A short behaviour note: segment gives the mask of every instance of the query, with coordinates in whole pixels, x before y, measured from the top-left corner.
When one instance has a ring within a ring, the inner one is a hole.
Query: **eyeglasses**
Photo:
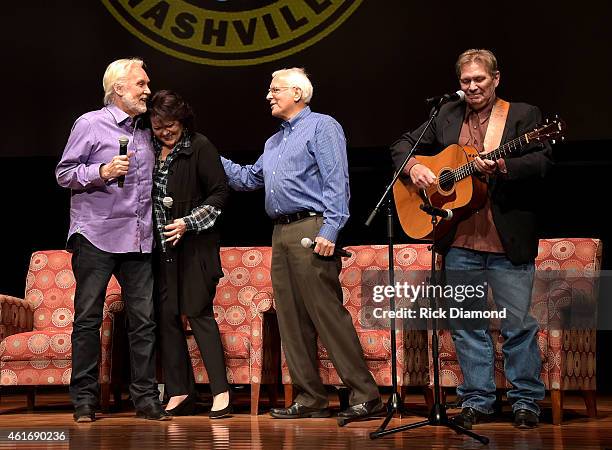
[[[279,87],[272,87],[268,89],[268,93],[272,93],[274,95],[279,94],[280,92],[285,90],[288,89],[294,88],[296,86],[283,86]]]

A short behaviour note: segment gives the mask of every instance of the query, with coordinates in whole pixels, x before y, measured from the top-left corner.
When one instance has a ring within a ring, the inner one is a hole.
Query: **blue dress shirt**
[[[311,211],[323,213],[324,223],[319,232],[319,236],[336,243],[337,235],[349,218],[348,206],[350,195],[345,135],[339,123],[330,116],[312,112],[307,106],[290,120],[282,122],[280,130],[266,141],[263,153],[253,165],[241,166],[221,157],[230,187],[236,190],[253,190],[265,187],[265,210],[272,219],[301,211]]]

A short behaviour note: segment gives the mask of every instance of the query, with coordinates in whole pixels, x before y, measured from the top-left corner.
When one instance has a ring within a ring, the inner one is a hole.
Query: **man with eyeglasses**
[[[339,123],[329,116],[312,112],[309,105],[314,89],[303,69],[293,68],[275,71],[267,96],[273,116],[282,120],[280,130],[266,141],[263,155],[252,165],[241,166],[222,158],[230,187],[239,190],[265,189],[265,210],[275,223],[272,239],[272,281],[281,338],[292,381],[299,393],[290,408],[273,408],[270,415],[275,418],[329,417],[327,392],[318,374],[317,361],[317,334],[328,351],[331,359],[345,385],[351,389],[350,407],[338,414],[342,417],[362,417],[384,410],[377,387],[364,361],[362,350],[349,313],[343,306],[343,296],[338,276],[341,268],[341,259],[333,254],[338,235],[348,219],[349,186],[345,136]],[[305,237],[314,238],[314,250],[302,247],[300,240]]]

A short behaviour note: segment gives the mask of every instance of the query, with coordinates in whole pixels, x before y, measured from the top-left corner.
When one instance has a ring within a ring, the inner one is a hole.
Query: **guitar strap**
[[[501,142],[508,114],[510,103],[499,98],[498,97],[492,109],[483,145],[485,154],[499,147]]]

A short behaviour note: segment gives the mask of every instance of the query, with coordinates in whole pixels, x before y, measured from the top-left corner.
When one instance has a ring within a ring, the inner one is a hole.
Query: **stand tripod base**
[[[444,426],[453,430],[458,434],[464,434],[480,442],[486,446],[489,442],[489,438],[479,435],[456,424],[449,419],[443,406],[439,404],[434,404],[432,408],[428,419],[418,422],[389,429],[385,429],[392,417],[392,414],[387,416],[377,431],[370,433],[370,439],[376,439],[391,434],[403,431],[419,428],[425,426]]]

